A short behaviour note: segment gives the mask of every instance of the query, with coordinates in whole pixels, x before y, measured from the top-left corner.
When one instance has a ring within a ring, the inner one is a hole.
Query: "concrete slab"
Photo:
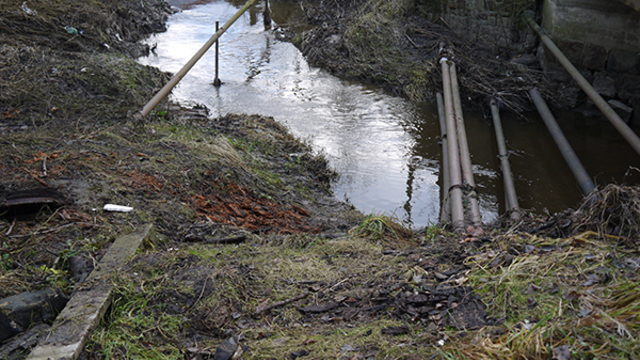
[[[73,360],[77,359],[92,332],[96,328],[111,302],[113,287],[110,280],[117,272],[135,253],[144,241],[153,241],[155,236],[153,225],[147,224],[131,234],[120,237],[113,244],[87,279],[74,293],[64,309],[56,319],[49,334],[43,339],[39,343],[26,360],[56,360],[60,359]]]

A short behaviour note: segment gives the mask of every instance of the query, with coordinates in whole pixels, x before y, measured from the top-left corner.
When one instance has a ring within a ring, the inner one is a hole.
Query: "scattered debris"
[[[113,212],[129,212],[133,210],[133,207],[118,205],[110,204],[106,204],[105,206],[104,204],[103,210]]]

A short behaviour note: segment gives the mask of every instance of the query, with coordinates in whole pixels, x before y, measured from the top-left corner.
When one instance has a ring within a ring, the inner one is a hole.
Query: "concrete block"
[[[551,35],[555,41],[561,39],[589,43],[610,49],[617,48],[632,51],[640,51],[640,28],[638,24],[640,20],[640,13],[630,10],[628,6],[616,1],[586,0],[543,0],[543,26]]]
[[[115,241],[85,282],[78,288],[67,305],[57,318],[52,327],[53,331],[45,338],[41,340],[36,348],[32,351],[27,360],[37,360],[64,359],[73,360],[77,359],[92,332],[96,328],[111,302],[113,286],[110,279],[118,270],[122,268],[142,245],[144,241],[153,241],[155,237],[155,232],[152,225],[148,224],[131,234],[120,237]]]
[[[0,310],[8,319],[14,323],[17,331],[23,331],[32,326],[41,323],[50,323],[65,306],[69,299],[59,291],[49,288],[35,292],[27,292],[16,295],[0,300]]]
[[[636,74],[640,73],[640,52],[622,50],[618,49],[613,49],[609,51],[608,61],[607,59],[606,67],[608,71],[627,73]]]

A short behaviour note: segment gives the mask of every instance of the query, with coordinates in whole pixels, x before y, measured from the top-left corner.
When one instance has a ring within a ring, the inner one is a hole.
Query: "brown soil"
[[[527,218],[516,224],[505,220],[504,229],[470,229],[464,234],[452,234],[434,226],[415,233],[381,215],[366,218],[349,205],[336,200],[329,191],[329,182],[335,175],[325,161],[273,119],[256,115],[230,115],[212,120],[202,108],[185,109],[165,102],[144,121],[133,121],[133,116],[170,76],[135,63],[129,56],[145,50],[135,43],[150,32],[162,30],[169,8],[161,1],[80,2],[68,0],[38,4],[14,0],[1,2],[0,77],[0,238],[0,297],[51,286],[72,294],[80,275],[93,266],[115,238],[144,223],[153,223],[165,241],[136,256],[114,280],[117,294],[112,309],[81,357],[88,359],[119,358],[168,358],[209,359],[230,335],[238,336],[245,358],[426,358],[451,358],[452,354],[481,354],[474,346],[503,339],[504,347],[514,351],[514,319],[545,320],[533,303],[521,302],[515,289],[502,304],[492,301],[504,291],[503,275],[472,276],[472,271],[508,269],[563,249],[574,255],[575,249],[594,243],[593,253],[609,245],[620,259],[635,259],[637,206],[637,189],[612,190],[586,202],[582,209],[552,218]],[[601,309],[616,311],[615,320],[602,327],[616,344],[611,356],[638,355],[638,348],[618,341],[615,324],[638,334],[636,307],[620,312],[610,300]],[[546,359],[552,348],[570,343],[562,333],[574,332],[572,325],[545,333],[547,343],[536,343],[519,358]],[[562,275],[569,299],[555,288],[552,301],[569,302],[571,312],[579,300],[573,295],[596,296],[579,286],[582,275],[594,271],[591,266],[582,273]],[[17,214],[7,204],[24,190],[53,200],[30,214]],[[579,338],[574,353],[588,357],[601,349],[581,344],[599,339],[590,333]],[[637,282],[638,272],[621,260],[603,262],[603,266],[624,268],[624,281]],[[106,203],[132,206],[131,213],[114,213],[101,210]],[[545,242],[558,241],[535,235],[576,237],[551,249]],[[619,243],[595,242],[599,231],[613,233]],[[78,256],[85,260],[83,269],[71,269]],[[586,263],[579,258],[566,269],[578,269]],[[619,295],[625,307],[638,299]],[[431,46],[433,38],[426,38],[417,46]],[[77,35],[64,26],[83,31]]]
[[[455,62],[457,66],[462,101],[466,107],[485,107],[488,99],[494,97],[500,100],[501,107],[519,112],[533,109],[525,92],[534,84],[555,106],[563,103],[562,85],[550,81],[535,64],[527,66],[514,63],[510,59],[524,55],[513,49],[520,47],[535,52],[536,44],[525,44],[525,39],[520,39],[520,44],[498,45],[496,39],[471,33],[466,28],[452,28],[439,15],[438,5],[423,1],[400,1],[392,3],[367,0],[323,1],[303,1],[307,22],[316,25],[310,29],[291,36],[293,43],[297,45],[312,64],[327,69],[337,75],[378,84],[401,96],[405,96],[415,102],[426,101],[435,102],[435,92],[442,92],[441,67],[438,61],[444,56]],[[535,8],[535,2],[521,2],[523,7],[528,5],[531,11]],[[520,29],[504,29],[516,32]]]
[[[181,242],[179,230],[202,221],[226,224],[259,234],[346,232],[361,217],[352,208],[333,199],[328,189],[333,174],[322,157],[311,155],[311,149],[290,135],[287,130],[272,119],[258,116],[230,115],[220,119],[208,119],[205,108],[183,109],[164,102],[144,123],[134,122],[132,116],[170,78],[156,69],[138,65],[130,57],[149,51],[136,42],[152,32],[164,30],[169,7],[164,1],[128,2],[84,2],[64,1],[34,4],[17,1],[2,2],[0,80],[0,142],[3,148],[0,158],[0,222],[3,258],[0,297],[51,285],[72,289],[67,270],[69,257],[77,255],[97,259],[114,238],[145,222],[153,222],[167,238]],[[10,199],[43,193],[57,193],[56,201],[29,214],[16,213],[17,207],[4,206]],[[102,212],[105,203],[130,205],[136,210],[129,214]],[[71,26],[82,33],[69,32],[65,27]]]

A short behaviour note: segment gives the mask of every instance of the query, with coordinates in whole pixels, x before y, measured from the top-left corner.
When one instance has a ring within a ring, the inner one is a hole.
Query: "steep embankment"
[[[157,1],[79,2],[70,0],[35,4],[19,1],[2,2],[0,145],[1,219],[0,293],[3,297],[23,291],[52,287],[70,293],[102,255],[115,237],[145,223],[153,223],[166,241],[137,254],[131,262],[108,280],[115,288],[114,304],[80,356],[84,359],[191,359],[266,358],[366,359],[487,358],[501,359],[640,358],[638,317],[640,313],[638,234],[638,189],[611,187],[586,200],[579,210],[545,218],[528,218],[507,228],[452,234],[434,226],[415,234],[385,216],[371,215],[365,219],[348,206],[333,199],[327,191],[328,171],[325,163],[272,119],[238,114],[210,120],[203,109],[181,109],[165,103],[141,123],[131,117],[167,78],[166,74],[140,65],[116,49],[140,48],[132,31],[141,19],[157,19],[148,30],[161,29],[166,6]],[[26,188],[51,197],[51,203],[28,216],[17,216],[6,203]],[[26,336],[2,344],[0,358],[28,351],[38,335],[33,327]],[[383,67],[369,62],[349,45],[362,73],[385,79]],[[364,25],[361,41],[394,28],[375,17]],[[105,202],[133,206],[131,213],[112,213],[101,210]],[[436,41],[419,43],[420,27],[398,35],[419,47]],[[391,12],[406,11],[402,2],[378,2]],[[399,90],[414,93],[404,82]],[[39,335],[47,339],[47,327]]]
[[[535,2],[518,2],[517,6],[505,3],[501,9],[466,17],[456,17],[462,26],[451,27],[442,13],[439,2],[432,2],[408,0],[395,1],[375,0],[354,0],[333,2],[302,1],[307,22],[314,25],[311,29],[297,33],[292,39],[312,63],[328,69],[338,75],[359,79],[381,85],[416,102],[428,100],[433,101],[435,93],[442,88],[439,60],[444,55],[457,63],[461,86],[462,96],[467,106],[480,106],[490,97],[498,97],[506,107],[519,111],[531,108],[525,90],[535,85],[551,98],[561,100],[555,93],[555,88],[541,72],[533,59],[537,42],[535,37],[527,36],[519,21],[521,13],[527,9],[535,7]],[[514,12],[504,18],[500,15],[505,9]],[[503,21],[505,28],[501,30],[496,24]],[[487,13],[492,16],[498,19],[487,19]],[[484,26],[487,22],[494,26]]]

